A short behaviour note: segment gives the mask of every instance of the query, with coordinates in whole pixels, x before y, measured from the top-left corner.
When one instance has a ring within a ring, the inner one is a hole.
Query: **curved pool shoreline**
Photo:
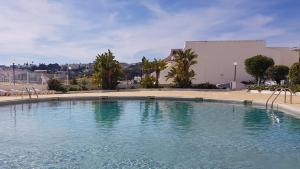
[[[247,93],[244,91],[194,91],[190,90],[188,91],[182,90],[172,91],[150,90],[145,90],[133,91],[127,90],[125,91],[96,92],[90,93],[80,93],[62,94],[44,95],[40,95],[39,99],[36,99],[33,95],[31,100],[27,97],[21,98],[21,96],[0,97],[0,106],[13,104],[28,103],[48,101],[67,100],[74,100],[109,99],[146,99],[169,100],[176,100],[199,101],[207,101],[228,103],[243,104],[251,105],[256,106],[266,106],[264,101],[269,95],[264,95]],[[274,109],[300,118],[300,110],[298,102],[292,105],[283,103],[280,100],[274,104]],[[296,98],[294,102],[300,100],[298,96],[295,96]]]

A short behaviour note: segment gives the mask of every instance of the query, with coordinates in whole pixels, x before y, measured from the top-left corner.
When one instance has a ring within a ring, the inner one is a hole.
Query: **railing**
[[[24,88],[28,95],[30,100],[32,99],[30,90],[26,87]],[[22,99],[23,97],[23,91],[22,93]]]
[[[274,95],[276,95],[274,99],[272,100],[271,105],[271,109],[273,109],[274,102],[276,101],[282,92],[284,92],[284,103],[288,102],[287,101],[286,96],[288,91],[290,94],[290,98],[289,100],[291,105],[292,103],[292,98],[293,92],[288,88],[276,88],[272,94],[271,95],[266,102],[266,110],[268,107],[269,102]],[[278,93],[276,96],[277,91]]]
[[[37,92],[35,88],[33,86],[32,88],[38,100],[39,97]]]
[[[39,98],[38,94],[35,88],[33,87],[30,89],[26,87],[22,89],[22,95],[21,96],[23,100],[24,91],[26,91],[28,95],[30,100],[32,99],[32,90],[36,96],[37,100]]]

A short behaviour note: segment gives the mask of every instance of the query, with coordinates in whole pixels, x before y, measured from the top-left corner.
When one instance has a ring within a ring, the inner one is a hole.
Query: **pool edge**
[[[225,103],[240,104],[258,106],[265,106],[265,103],[260,101],[249,100],[227,99],[215,99],[199,97],[188,97],[180,96],[182,97],[168,96],[76,96],[72,97],[64,96],[53,96],[51,97],[35,99],[31,99],[27,98],[23,99],[14,99],[2,101],[0,99],[0,106],[10,105],[15,104],[30,103],[34,103],[50,101],[58,101],[79,100],[93,100],[97,99],[101,100],[118,99],[126,100],[130,99],[139,100],[176,100],[197,101],[212,102]],[[276,103],[274,107],[275,107],[274,110],[282,111],[283,112],[290,115],[300,118],[300,110],[291,106],[284,104]]]

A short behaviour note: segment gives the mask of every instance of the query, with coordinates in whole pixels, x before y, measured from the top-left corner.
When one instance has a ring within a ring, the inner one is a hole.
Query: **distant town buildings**
[[[89,63],[87,64],[67,64],[63,65],[53,64],[38,64],[40,65],[31,64],[15,65],[14,68],[14,75],[13,72],[13,68],[12,64],[11,66],[0,65],[0,82],[11,83],[15,80],[16,83],[22,83],[20,84],[28,83],[43,84],[48,80],[51,78],[55,78],[60,80],[63,81],[70,80],[68,76],[73,77],[80,75],[88,75],[92,74],[93,70],[93,63]]]

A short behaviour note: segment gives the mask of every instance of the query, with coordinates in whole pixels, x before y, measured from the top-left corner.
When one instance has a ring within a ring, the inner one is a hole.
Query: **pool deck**
[[[164,90],[153,90],[131,90],[109,91],[98,91],[82,93],[59,94],[43,95],[39,95],[39,101],[47,100],[66,99],[91,98],[103,97],[107,97],[134,98],[144,98],[148,97],[167,98],[184,98],[188,99],[195,98],[200,98],[216,100],[227,101],[233,101],[242,102],[246,100],[252,101],[256,105],[265,105],[266,101],[271,94],[250,93],[245,90],[239,91],[213,91],[191,90],[176,89]],[[293,104],[289,104],[289,97],[286,98],[288,103],[284,103],[284,96],[279,96],[277,100],[274,104],[274,109],[277,108],[287,113],[295,116],[300,117],[300,96],[293,96]],[[28,96],[24,96],[23,100],[20,96],[0,96],[0,104],[8,104],[13,103],[28,102],[29,100]],[[34,94],[32,100],[36,101]]]

